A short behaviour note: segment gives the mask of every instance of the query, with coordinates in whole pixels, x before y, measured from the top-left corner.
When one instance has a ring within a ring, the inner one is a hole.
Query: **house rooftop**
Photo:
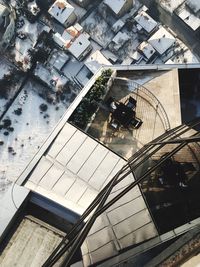
[[[88,35],[87,35],[83,33],[79,35],[74,41],[68,49],[69,52],[77,58],[79,58],[84,51],[90,46],[91,46],[91,44],[88,38]]]
[[[126,24],[120,19],[118,20],[113,24],[112,29],[114,32],[117,32]]]
[[[114,0],[104,0],[104,3],[108,6],[109,6],[110,9],[113,10],[114,13],[117,14],[118,14],[125,4],[126,2],[126,0],[115,0],[114,4],[113,1]]]
[[[49,68],[42,64],[38,63],[34,71],[35,76],[36,76],[42,80],[44,82],[54,91],[58,91],[63,88],[63,87],[68,81],[68,80],[65,76],[61,75],[60,74],[56,69],[52,68],[53,67]]]
[[[50,15],[51,15],[61,23],[64,24],[67,19],[74,11],[74,7],[70,5],[67,1],[63,0],[56,0],[52,6],[50,7],[49,11],[48,11]]]
[[[143,41],[139,46],[138,48],[139,50],[140,51],[144,54],[147,59],[150,59],[152,56],[156,51],[152,46],[151,44],[145,41]]]
[[[118,32],[112,40],[112,41],[114,44],[114,50],[117,50],[115,51],[119,50],[119,48],[123,46],[125,43],[126,42],[130,39],[130,36],[125,32],[120,32],[122,31]]]
[[[151,36],[148,41],[160,55],[164,54],[175,42],[176,40],[174,36],[168,31],[163,27],[161,26],[158,31]]]
[[[191,9],[192,9],[194,13],[196,13],[200,11],[200,1],[198,0],[187,0],[186,2],[186,6],[187,4],[190,8]]]
[[[95,72],[103,65],[112,65],[106,58],[98,49],[97,51],[96,51],[89,56],[85,62],[85,64],[89,70],[93,73],[97,73]]]
[[[185,8],[186,9],[182,9],[180,13],[178,15],[187,25],[195,31],[196,30],[200,27],[200,18],[199,18],[193,14],[190,10]]]
[[[48,64],[52,65],[55,68],[60,71],[63,67],[69,60],[69,56],[63,51],[54,50],[51,54],[49,60],[48,59]]]
[[[149,33],[155,29],[158,24],[157,22],[144,11],[142,11],[135,17],[135,21],[148,33]]]

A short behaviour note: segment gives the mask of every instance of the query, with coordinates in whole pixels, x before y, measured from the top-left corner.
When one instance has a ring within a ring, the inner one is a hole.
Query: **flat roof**
[[[188,26],[194,30],[197,30],[200,26],[200,18],[199,18],[192,13],[191,12],[190,10],[185,8],[185,9],[182,10],[178,15]]]
[[[149,33],[154,29],[155,29],[158,24],[157,22],[144,11],[141,11],[135,18],[136,22],[147,32]]]
[[[145,41],[141,43],[138,47],[139,50],[142,51],[146,58],[149,59],[153,56],[154,53],[155,55],[156,50],[153,48],[151,44]]]
[[[77,58],[79,58],[79,57],[91,44],[89,40],[88,41],[88,36],[83,33],[84,34],[80,34],[71,45],[68,49],[68,51],[72,54]]]
[[[186,5],[187,5],[192,9],[194,13],[197,13],[200,9],[200,1],[198,0],[186,0]]]
[[[52,65],[54,67],[59,70],[61,70],[64,65],[65,65],[67,61],[68,63],[69,57],[64,51],[62,51],[54,50],[51,54],[49,59],[48,64]]]

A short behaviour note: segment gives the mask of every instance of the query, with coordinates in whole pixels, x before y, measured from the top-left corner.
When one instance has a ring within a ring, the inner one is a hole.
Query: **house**
[[[111,29],[116,33],[121,30],[121,28],[126,24],[120,19],[116,21],[113,25]]]
[[[88,35],[84,33],[82,33],[72,42],[67,46],[68,50],[76,59],[81,60],[92,50],[92,47],[90,42],[88,38]]]
[[[110,49],[116,51],[118,51],[129,39],[130,41],[130,36],[127,35],[127,33],[119,31],[112,40],[112,41],[109,46]]]
[[[122,16],[129,11],[131,11],[129,10],[133,7],[133,3],[134,1],[132,0],[104,0],[104,3],[109,9],[116,17],[120,17]]]
[[[154,55],[155,55],[156,51],[152,46],[151,44],[145,41],[143,41],[138,47],[139,52],[140,52],[146,57],[147,61],[150,61]]]
[[[157,51],[159,55],[163,55],[166,51],[174,45],[176,40],[174,36],[162,26],[161,26],[158,31],[157,31],[148,39],[148,43],[151,44],[153,48]]]
[[[56,0],[53,5],[52,5],[48,11],[49,14],[53,17],[59,22],[65,26],[67,27],[73,24],[76,20],[76,15],[74,12],[74,7],[70,5],[67,1],[63,0]]]
[[[46,66],[38,62],[34,71],[34,75],[39,79],[46,85],[54,92],[56,92],[62,90],[65,85],[67,84],[68,80],[68,79],[54,68]]]
[[[48,61],[48,65],[50,65],[54,68],[59,71],[63,71],[62,70],[65,65],[69,60],[70,59],[68,55],[63,51],[58,50],[54,49],[51,53],[49,58]]]
[[[110,66],[108,65],[112,65],[106,58],[99,50],[97,50],[89,56],[85,62],[86,67],[94,74],[96,73],[99,68],[103,65]]]
[[[178,15],[180,19],[184,21],[184,23],[186,23],[188,27],[190,27],[193,31],[197,31],[200,27],[200,18],[199,18],[195,15],[193,13],[189,8],[184,8],[186,9],[182,9]]]
[[[143,56],[138,52],[140,51],[134,51],[130,56],[133,60],[133,62],[131,63],[138,64],[143,60]]]
[[[197,16],[200,17],[200,1],[198,0],[187,0],[185,3],[188,8]]]
[[[9,14],[10,13],[7,7],[2,4],[0,4],[0,26],[2,26],[2,25],[5,21],[6,18]]]
[[[83,8],[88,6],[92,1],[93,0],[74,0],[72,1],[76,3],[80,6],[83,7]]]
[[[63,31],[62,35],[59,33],[55,33],[53,36],[54,41],[55,41],[58,46],[64,48],[68,48],[71,44],[71,42],[75,40],[82,32],[83,30],[82,26],[77,23],[73,26],[71,26]]]
[[[150,34],[155,30],[158,24],[155,20],[151,17],[143,10],[142,11],[138,13],[138,14],[135,18],[135,20],[141,27],[144,31],[145,33]]]
[[[194,31],[196,31],[200,30],[200,2],[197,0],[187,0],[184,4],[179,7],[176,11],[177,16],[189,27]]]

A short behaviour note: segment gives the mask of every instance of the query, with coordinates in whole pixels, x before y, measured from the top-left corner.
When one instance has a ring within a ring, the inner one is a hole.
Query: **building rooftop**
[[[186,5],[188,5],[189,6],[191,10],[194,10],[192,11],[196,14],[199,10],[200,12],[200,2],[197,0],[186,0]]]
[[[120,19],[118,20],[113,24],[112,29],[114,32],[117,32],[126,24]]]
[[[112,0],[104,0],[104,3],[108,6],[109,6],[110,9],[113,10],[114,13],[117,14],[119,13],[127,1],[128,0],[115,0],[115,1],[114,5]]]
[[[108,90],[106,96],[100,101],[95,115],[84,131],[68,122],[70,117],[93,86],[96,80],[101,74],[101,69],[96,73],[82,90],[40,148],[32,160],[25,166],[21,176],[17,178],[17,183],[24,185],[20,187],[30,189],[33,195],[39,195],[64,207],[81,215],[104,187],[126,164],[125,179],[113,187],[107,201],[111,200],[131,184],[144,173],[163,156],[167,156],[165,148],[135,171],[130,168],[131,157],[146,144],[162,134],[171,134],[170,127],[176,127],[181,124],[180,90],[179,69],[184,66],[154,65],[134,66],[112,66],[112,77],[105,86]],[[181,157],[181,164],[190,163],[182,166],[190,167],[196,176],[188,180],[190,196],[195,192],[192,202],[188,201],[183,192],[183,188],[171,186],[166,178],[166,184],[162,184],[155,172],[139,185],[134,187],[122,197],[116,201],[99,216],[88,234],[81,248],[85,267],[119,254],[130,246],[134,246],[138,253],[145,249],[161,243],[186,231],[199,222],[196,209],[189,219],[185,213],[185,209],[187,204],[198,208],[199,204],[195,199],[199,199],[199,184],[197,163],[193,154],[188,148],[189,152]],[[126,103],[130,96],[136,97],[137,104],[135,110],[137,117],[142,119],[143,123],[139,129],[128,129],[122,127],[116,130],[110,127],[109,110],[103,105],[110,96],[121,103]],[[52,240],[49,236],[53,237],[56,231],[46,231],[46,226],[42,230],[39,225],[39,229],[46,237],[46,243],[49,248],[48,256],[53,249]],[[41,254],[30,258],[31,262],[36,260],[44,253],[41,247]],[[30,252],[30,243],[25,248],[26,238],[23,238],[23,247]],[[35,232],[30,230],[32,239],[36,241]],[[12,187],[10,187],[9,196],[12,201]],[[30,229],[35,228],[35,223],[30,223]],[[170,144],[167,151],[171,151],[174,146]],[[182,216],[170,216],[176,212]],[[191,134],[197,133],[189,127]],[[98,137],[92,134],[92,127]],[[35,244],[33,251],[38,250]],[[184,162],[185,158],[192,162]],[[100,112],[105,119],[103,122]],[[124,148],[125,154],[120,153]],[[144,157],[148,155],[145,150]],[[57,236],[58,243],[61,238]],[[193,64],[190,68],[196,68]],[[26,233],[26,229],[20,233]],[[11,260],[7,256],[8,263]]]
[[[130,40],[130,36],[125,32],[120,32],[122,31],[118,32],[112,40],[113,44],[114,42],[114,47],[113,47],[115,51],[119,50],[119,48],[123,46],[125,43],[126,42],[129,40]]]
[[[163,27],[161,26],[158,31],[153,34],[148,40],[148,41],[160,55],[164,54],[175,42],[176,40],[174,36],[168,31]]]
[[[60,74],[57,70],[51,67],[48,67],[42,64],[38,63],[34,71],[35,76],[39,78],[51,88],[55,92],[60,90],[63,89],[64,85],[68,82],[68,79],[64,76]]]
[[[188,8],[185,8],[181,10],[178,14],[179,17],[191,28],[195,31],[196,30],[200,27],[200,18],[199,18],[192,13]]]
[[[158,23],[144,11],[142,11],[135,17],[135,21],[148,33],[152,32],[156,27],[157,27]]]
[[[50,15],[51,15],[61,23],[64,24],[68,18],[74,11],[74,7],[67,2],[68,1],[62,0],[56,0],[52,6],[50,7],[49,11],[48,11]]]
[[[97,51],[96,51],[89,56],[85,62],[85,64],[89,70],[93,73],[96,73],[99,68],[103,65],[108,65],[106,66],[112,65],[106,58],[98,49]]]
[[[91,44],[88,38],[88,35],[87,35],[83,33],[84,34],[80,34],[73,42],[68,48],[68,51],[77,58],[79,58],[86,49],[91,46]]]
[[[156,51],[152,46],[151,44],[145,41],[141,43],[138,47],[139,51],[141,51],[147,59],[149,59],[153,56]]]
[[[69,60],[69,56],[63,51],[54,50],[54,52],[53,50],[48,61],[48,64],[52,65],[55,68],[60,71],[63,67]]]

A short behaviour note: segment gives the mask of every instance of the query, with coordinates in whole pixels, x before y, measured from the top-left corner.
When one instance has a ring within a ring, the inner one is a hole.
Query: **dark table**
[[[120,103],[116,106],[118,107],[113,111],[112,116],[113,119],[117,121],[117,122],[125,127],[128,127],[133,119],[135,118],[135,111],[134,111],[130,108],[125,105],[126,104]]]

